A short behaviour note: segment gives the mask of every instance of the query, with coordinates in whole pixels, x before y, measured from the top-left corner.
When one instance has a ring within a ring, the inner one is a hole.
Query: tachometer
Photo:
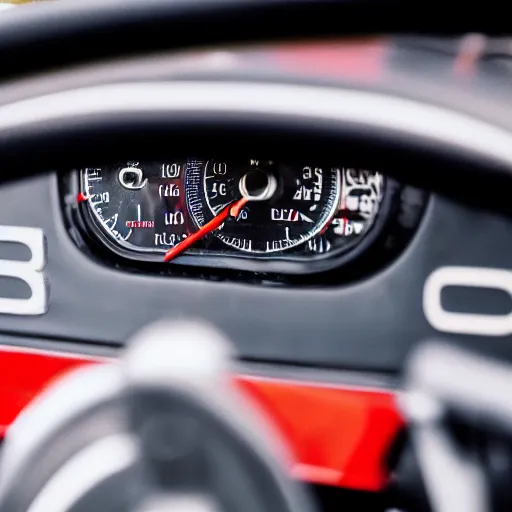
[[[132,162],[128,161],[119,164],[97,168],[87,168],[82,171],[82,199],[87,201],[87,209],[94,221],[101,226],[101,231],[118,244],[128,249],[145,252],[154,251],[164,251],[185,239],[192,224],[186,214],[185,198],[181,173],[183,165],[179,163]]]
[[[340,171],[336,168],[307,165],[298,166],[253,159],[241,162],[228,162],[213,160],[189,162],[186,173],[187,195],[190,213],[199,227],[211,220],[227,205],[241,197],[247,197],[249,201],[236,218],[228,219],[214,234],[222,243],[242,251],[252,253],[274,253],[293,248],[307,241],[322,231],[337,210],[340,201],[341,187]]]

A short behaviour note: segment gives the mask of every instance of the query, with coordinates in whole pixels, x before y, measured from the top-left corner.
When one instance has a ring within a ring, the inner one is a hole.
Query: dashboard
[[[0,217],[3,225],[42,230],[47,246],[45,273],[51,290],[43,315],[2,315],[2,339],[30,346],[74,347],[91,354],[122,347],[138,328],[163,317],[197,318],[216,325],[233,341],[241,363],[309,371],[334,369],[350,380],[355,369],[374,386],[393,386],[410,349],[421,339],[454,334],[438,330],[425,313],[422,293],[431,275],[441,267],[509,268],[512,256],[506,185],[490,172],[484,181],[476,179],[477,171],[499,170],[507,156],[503,109],[495,106],[509,94],[498,85],[509,72],[486,61],[471,80],[452,75],[452,54],[405,40],[377,38],[363,41],[280,44],[128,59],[55,72],[53,85],[24,79],[24,88],[5,84],[4,93],[16,105],[4,112],[0,129],[0,165],[13,161],[27,179],[3,185],[0,191]],[[503,315],[509,308],[508,297],[494,291],[456,286],[444,289],[441,302],[446,311]],[[466,334],[462,335],[469,347],[484,347],[508,358],[510,336]],[[31,291],[19,281],[2,278],[4,297],[28,299]],[[15,253],[25,262],[30,256],[15,244],[2,243],[0,257]],[[40,138],[29,153],[25,149],[37,134]],[[39,121],[26,130],[24,122]],[[84,110],[94,106],[95,117]]]

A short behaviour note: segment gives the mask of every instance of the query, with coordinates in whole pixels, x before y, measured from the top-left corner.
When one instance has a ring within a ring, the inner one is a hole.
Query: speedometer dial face
[[[300,166],[277,164],[271,161],[248,160],[241,162],[228,162],[209,160],[204,162],[196,161],[189,163],[186,176],[190,211],[199,228],[209,221],[229,204],[245,194],[249,198],[258,198],[265,189],[270,187],[269,194],[263,199],[251,199],[235,218],[230,218],[215,232],[215,236],[226,245],[247,253],[277,253],[299,246],[319,233],[333,216],[338,206],[341,192],[340,183],[340,171],[335,168],[310,165]]]

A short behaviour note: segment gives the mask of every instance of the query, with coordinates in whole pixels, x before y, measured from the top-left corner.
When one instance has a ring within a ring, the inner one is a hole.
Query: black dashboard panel
[[[60,202],[56,175],[48,175],[3,187],[0,191],[0,217],[5,224],[41,227],[47,236],[49,255],[46,271],[51,287],[50,307],[45,315],[34,317],[2,316],[2,328],[6,332],[56,339],[120,345],[143,324],[166,316],[201,318],[218,325],[233,340],[241,358],[248,360],[291,362],[302,365],[389,371],[397,370],[411,346],[419,340],[438,334],[427,321],[422,304],[424,284],[429,275],[440,267],[451,265],[511,269],[512,249],[509,240],[512,226],[507,218],[460,204],[439,196],[431,197],[418,231],[404,252],[388,266],[362,280],[341,286],[296,288],[264,286],[241,282],[221,282],[184,275],[169,277],[152,275],[108,265],[82,252],[66,230]],[[470,346],[485,345],[499,354],[509,355],[511,337],[457,336]],[[475,304],[463,294],[457,301],[457,309],[474,311]],[[397,318],[407,318],[409,322],[397,322]]]

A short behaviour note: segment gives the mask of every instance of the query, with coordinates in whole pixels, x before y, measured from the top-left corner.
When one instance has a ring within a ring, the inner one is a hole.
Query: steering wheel
[[[511,313],[479,311],[480,303],[468,294],[453,300],[458,306],[449,312],[441,299],[443,288],[453,287],[495,289],[512,296],[509,189],[512,176],[512,121],[509,92],[500,75],[488,72],[480,82],[446,76],[436,63],[429,64],[430,82],[421,75],[378,74],[361,81],[332,69],[323,74],[314,66],[291,69],[278,60],[254,58],[269,51],[268,41],[316,38],[360,32],[414,30],[435,22],[431,9],[419,14],[403,2],[207,1],[71,1],[11,9],[0,16],[0,162],[2,186],[0,241],[29,245],[33,255],[24,266],[11,266],[0,260],[0,274],[27,282],[32,292],[31,299],[1,299],[0,329],[32,344],[72,342],[101,355],[126,343],[141,327],[164,316],[196,318],[216,325],[234,344],[241,361],[267,364],[279,372],[289,369],[360,370],[365,379],[374,372],[385,374],[386,387],[402,369],[406,356],[418,341],[442,334],[446,340],[510,360]],[[104,261],[65,226],[74,196],[61,194],[67,172],[90,164],[136,158],[164,159],[171,145],[179,155],[194,154],[199,145],[203,153],[262,154],[278,157],[344,159],[366,168],[377,168],[401,184],[402,206],[394,212],[403,229],[380,242],[394,247],[382,261],[372,253],[338,271],[320,265],[313,276],[304,263],[280,287],[268,277],[283,271],[282,261],[232,274],[177,265],[151,273]],[[476,14],[469,10],[454,31],[476,21]],[[276,494],[289,495],[279,477]],[[202,51],[205,45],[219,47],[218,52]],[[174,406],[181,405],[178,395],[172,395]],[[228,46],[249,42],[252,48]],[[401,8],[401,18],[389,16]],[[482,17],[480,27],[489,29]]]

